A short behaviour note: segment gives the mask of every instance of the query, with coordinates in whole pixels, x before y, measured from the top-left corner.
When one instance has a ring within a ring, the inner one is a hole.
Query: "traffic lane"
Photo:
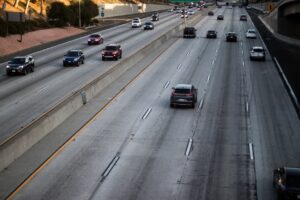
[[[46,63],[51,62],[51,60],[54,60],[59,58],[66,53],[67,50],[74,49],[80,49],[84,50],[86,49],[93,48],[94,45],[87,45],[87,40],[89,36],[88,34],[88,36],[84,36],[64,43],[62,44],[47,48],[43,50],[30,54],[34,57],[36,65],[37,68]],[[123,33],[132,29],[131,26],[131,22],[127,23],[129,24],[125,24],[111,28],[98,32],[98,33],[102,35],[104,39],[104,41],[108,39],[109,40],[121,34],[125,34]],[[0,74],[3,75],[0,79],[0,81],[5,78],[6,78],[6,68],[7,62],[5,62],[0,64]],[[156,24],[158,25],[163,23],[171,19],[173,17],[169,14],[163,14],[165,15],[161,15],[160,21]],[[148,17],[144,19],[147,21]]]
[[[265,47],[261,40],[257,32],[257,39],[244,39],[244,46],[243,50],[248,53],[244,55],[245,64],[247,73],[248,91],[250,107],[251,126],[252,138],[254,146],[255,160],[255,165],[257,184],[258,199],[276,199],[276,194],[272,187],[273,169],[278,168],[280,166],[299,166],[299,160],[297,156],[299,153],[299,149],[297,146],[300,138],[297,134],[299,131],[299,125],[297,115],[272,59],[268,51],[266,53],[266,62],[250,61],[249,56],[249,51],[252,46],[261,46]],[[250,17],[248,23],[244,25],[244,30],[254,27]]]
[[[249,62],[250,84],[252,87],[252,92],[251,96],[252,100],[250,105],[251,118],[253,129],[253,137],[254,143],[257,185],[259,199],[275,199],[276,195],[272,187],[273,170],[281,166],[289,166],[298,167],[300,163],[298,156],[300,152],[298,145],[300,140],[300,138],[298,134],[300,130],[299,124],[299,120],[290,98],[285,88],[271,57],[267,54],[267,58],[266,62]]]
[[[89,61],[79,68],[68,70],[61,68],[62,70],[58,76],[58,70],[54,70],[55,73],[47,79],[42,79],[38,81],[45,84],[39,84],[35,81],[34,85],[31,85],[32,80],[27,77],[27,79],[23,79],[29,81],[29,85],[24,90],[24,85],[21,84],[17,85],[12,82],[14,89],[13,91],[4,89],[4,93],[2,96],[7,98],[2,99],[1,106],[2,104],[1,115],[1,121],[4,125],[2,134],[2,138],[8,137],[10,133],[25,125],[55,104],[55,103],[64,98],[67,94],[72,92],[86,84],[89,81],[105,72],[115,62],[104,62],[100,61],[101,66],[99,69],[99,52],[96,51],[95,60]],[[157,28],[158,35],[152,35],[149,31],[139,35],[139,37],[146,38],[148,40],[141,39],[139,44],[135,43],[137,37],[126,40],[123,46],[124,51],[123,58],[132,52],[127,51],[137,51],[141,46],[157,37],[165,31],[163,26],[162,27]],[[167,22],[174,25],[178,22],[176,19]],[[126,44],[130,47],[133,43],[136,48],[129,49]],[[35,73],[30,76],[38,76],[38,73]],[[61,61],[58,63],[52,65],[59,65]],[[21,95],[17,92],[20,91]],[[14,118],[13,121],[10,119]]]
[[[160,90],[163,90],[163,85],[165,82],[165,80],[162,81],[161,82],[155,81],[156,85],[159,85],[159,87],[151,87],[149,85],[153,84],[153,76],[149,76],[148,81],[152,84],[142,84],[141,90],[140,88],[134,89],[134,94],[128,93],[128,88],[120,100],[115,100],[117,101],[113,105],[117,106],[121,106],[121,111],[114,111],[115,114],[106,114],[100,117],[110,117],[108,116],[114,117],[108,123],[105,119],[95,122],[96,126],[104,125],[103,131],[104,137],[98,142],[102,142],[105,144],[109,144],[113,148],[114,144],[110,144],[111,142],[105,141],[106,132],[108,137],[117,138],[122,135],[126,135],[125,137],[130,134],[134,134],[139,127],[141,117],[147,107],[146,104],[150,104],[148,99],[152,100],[157,98],[157,95],[160,95],[160,92],[157,92],[156,95],[150,95],[150,99],[148,94],[155,94],[149,89],[157,90],[157,88],[160,88]],[[81,181],[89,181],[91,184],[90,179],[86,179],[79,181],[79,180],[64,184],[69,186],[70,188],[64,188],[65,194],[62,190],[61,194],[56,187],[55,193],[54,197],[59,199],[60,197],[63,199],[63,195],[73,193],[77,194],[78,193],[71,188],[75,184],[86,184]],[[159,74],[159,77],[154,76],[156,81],[161,77],[165,79],[165,75],[169,74],[170,69],[165,67],[160,67],[166,65],[159,65],[159,70],[164,70],[164,73],[160,73],[160,71],[156,71],[155,75]],[[56,173],[62,173],[62,175],[54,176],[58,178],[61,177],[65,177],[64,173],[72,173],[68,170],[64,171],[60,170]],[[166,95],[167,97],[163,99],[167,106],[168,111],[169,99],[170,91],[168,91]],[[33,194],[37,197],[41,194],[36,194],[40,189],[36,190],[36,186],[34,186],[34,191],[29,192],[28,195]],[[80,169],[72,169],[73,178],[80,178],[74,176],[80,171]],[[59,183],[66,180],[63,178],[61,178],[65,180],[56,180],[52,183]],[[177,51],[181,52],[181,44],[177,46]],[[97,133],[100,134],[102,129],[97,127]],[[19,198],[27,196],[21,192]],[[177,70],[177,66],[173,64],[172,66],[175,71]],[[48,194],[54,194],[50,190],[55,191],[50,188]],[[90,144],[88,148],[97,148]],[[184,117],[181,113],[180,117],[184,119],[189,117]],[[101,159],[101,155],[96,158],[90,158],[93,159]],[[112,106],[107,109],[107,113],[110,109],[113,109]],[[102,162],[109,163],[111,161],[109,160],[105,161]],[[129,100],[124,99],[125,94]],[[131,120],[132,118],[134,119],[138,118],[139,120]],[[172,55],[174,56],[178,54],[178,52]],[[133,113],[135,117],[131,117],[132,113]],[[71,155],[66,157],[71,157],[76,158]],[[140,85],[141,84],[136,84],[135,87]],[[84,161],[84,163],[89,163],[88,161]],[[176,63],[176,59],[172,61]],[[190,112],[188,108],[187,114]],[[136,114],[137,110],[139,110],[138,114]],[[150,126],[154,126],[151,122]],[[143,132],[142,130],[142,134],[148,134]],[[76,141],[80,141],[79,137]],[[96,142],[96,146],[100,145]],[[79,164],[79,168],[83,165]],[[99,172],[97,177],[101,177],[99,174]],[[88,159],[88,156],[83,157]],[[84,191],[81,191],[82,193],[84,195]],[[48,186],[53,184],[49,183]],[[143,79],[137,79],[141,81]],[[147,95],[143,95],[144,92]],[[135,104],[131,103],[135,101]],[[70,174],[65,176],[71,176]],[[37,178],[41,175],[39,175],[35,178]],[[69,192],[69,189],[73,191]],[[123,145],[118,144],[122,147]],[[116,117],[116,112],[118,114]],[[72,150],[68,152],[73,152]],[[111,160],[113,157],[111,155]],[[96,175],[94,173],[94,178]],[[169,59],[166,60],[170,61]],[[127,128],[125,127],[130,126]]]
[[[251,179],[251,174],[249,174],[251,170],[250,159],[248,149],[248,139],[243,94],[244,90],[242,82],[241,60],[237,58],[242,56],[238,43],[227,43],[224,41],[221,45],[209,86],[196,128],[194,139],[193,151],[188,161],[187,165],[190,169],[190,173],[186,173],[186,175],[183,179],[185,184],[182,184],[182,190],[184,195],[179,199],[254,199],[253,193],[255,180]],[[234,21],[233,28],[238,28],[238,24]]]

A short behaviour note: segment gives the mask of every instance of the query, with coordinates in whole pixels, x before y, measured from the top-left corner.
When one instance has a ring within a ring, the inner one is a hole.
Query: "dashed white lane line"
[[[142,119],[146,119],[148,117],[152,110],[152,108],[148,108],[145,112],[142,118]]]
[[[251,143],[249,143],[250,159],[253,160],[254,160],[253,146],[253,144]]]

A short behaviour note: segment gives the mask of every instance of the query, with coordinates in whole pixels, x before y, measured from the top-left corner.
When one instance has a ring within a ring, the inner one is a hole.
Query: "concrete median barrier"
[[[106,72],[87,83],[85,86],[78,90],[73,92],[67,96],[61,101],[59,102],[49,110],[14,134],[0,145],[0,172],[11,163],[38,142],[50,132],[62,123],[69,117],[77,111],[87,102],[97,95],[106,87],[118,78],[133,66],[146,57],[149,51],[154,51],[157,47],[166,43],[166,41],[173,37],[182,36],[182,31],[185,26],[183,22],[178,24],[167,32],[145,46],[128,57],[121,60],[115,65],[110,67]],[[187,25],[192,26],[199,22],[202,16],[200,13],[188,18]]]

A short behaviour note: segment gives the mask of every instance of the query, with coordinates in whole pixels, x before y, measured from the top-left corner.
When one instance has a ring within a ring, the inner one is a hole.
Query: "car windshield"
[[[248,33],[255,33],[255,30],[249,30]]]
[[[186,94],[190,93],[190,89],[181,88],[177,88],[176,90],[175,88],[175,93]]]
[[[145,25],[152,25],[152,23],[148,22],[146,22]]]
[[[117,47],[115,46],[107,46],[106,45],[105,50],[117,50]]]
[[[288,176],[286,180],[286,184],[289,188],[290,187],[300,188],[300,175],[291,175],[293,176]]]
[[[9,63],[14,64],[24,64],[25,62],[25,58],[15,58]]]
[[[211,30],[209,31],[208,32],[208,33],[213,34],[216,32],[212,30]]]
[[[78,56],[79,53],[74,51],[69,51],[67,54],[67,56],[74,57]]]

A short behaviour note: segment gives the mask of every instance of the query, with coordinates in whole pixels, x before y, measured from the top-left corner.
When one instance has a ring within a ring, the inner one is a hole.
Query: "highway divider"
[[[73,92],[55,105],[49,110],[26,126],[19,130],[0,145],[0,172],[15,160],[63,122],[82,107],[87,102],[97,95],[106,87],[116,80],[129,69],[147,56],[148,52],[153,51],[160,46],[166,43],[170,38],[175,37],[182,36],[182,31],[185,26],[183,22],[181,22],[170,30],[145,46],[128,57],[123,59],[115,65],[110,67],[106,72],[87,83],[84,87]],[[187,26],[193,26],[200,21],[202,14],[196,14],[187,20]]]

